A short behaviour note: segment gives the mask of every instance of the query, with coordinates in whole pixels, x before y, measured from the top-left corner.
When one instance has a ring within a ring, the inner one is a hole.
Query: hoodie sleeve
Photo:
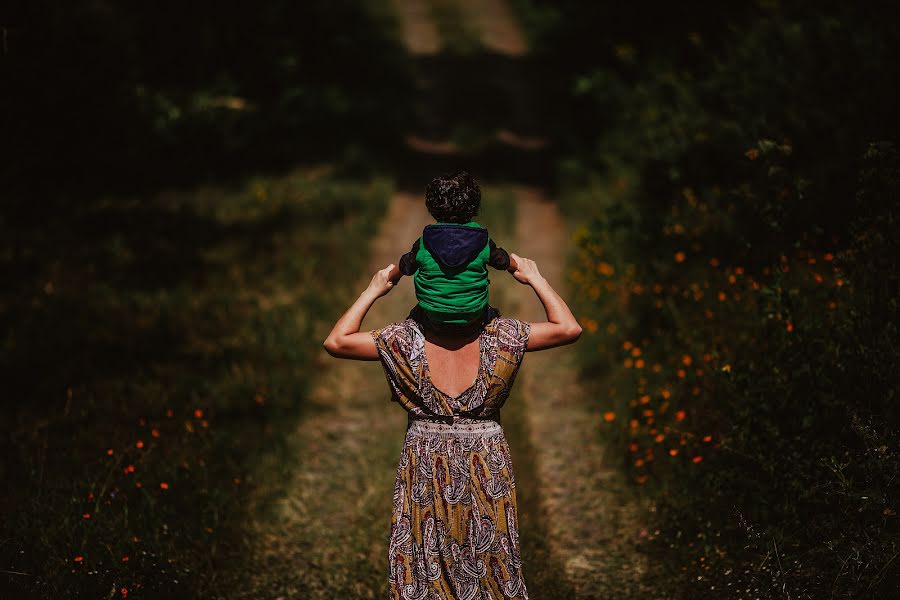
[[[418,268],[416,260],[416,256],[418,252],[420,244],[420,239],[417,239],[414,243],[410,251],[402,256],[399,261],[399,268],[401,273],[405,276],[410,276],[414,274]]]
[[[489,241],[490,255],[488,263],[489,265],[498,270],[505,270],[509,269],[510,263],[510,258],[508,252],[502,248],[497,246],[491,238]]]

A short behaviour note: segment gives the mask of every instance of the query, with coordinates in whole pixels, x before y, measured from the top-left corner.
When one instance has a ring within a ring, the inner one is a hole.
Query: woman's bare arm
[[[531,330],[526,351],[534,351],[547,349],[572,343],[579,339],[582,329],[564,300],[559,295],[540,274],[534,261],[511,254],[511,258],[515,259],[517,268],[513,275],[517,281],[532,287],[545,309],[547,321],[531,323]]]
[[[337,322],[323,344],[327,352],[334,357],[359,360],[378,360],[379,355],[370,331],[359,332],[363,320],[368,311],[378,298],[388,293],[393,288],[394,283],[390,278],[395,266],[392,264],[376,272],[367,288],[342,316]]]

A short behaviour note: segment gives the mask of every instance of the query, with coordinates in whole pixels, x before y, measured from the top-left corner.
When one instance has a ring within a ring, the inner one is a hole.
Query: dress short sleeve
[[[483,411],[488,413],[500,410],[511,392],[524,356],[531,328],[529,323],[512,318],[496,317],[487,327],[489,334],[483,341],[489,344],[483,348],[486,356],[484,366],[489,376],[485,389]]]
[[[528,340],[530,336],[531,328],[530,323],[512,318],[504,318],[502,317],[498,319],[497,327],[498,329],[498,345],[500,349],[508,353],[509,358],[517,367],[520,365],[527,347]]]
[[[384,327],[370,331],[372,337],[379,355],[379,359],[383,364],[386,358],[390,360],[391,358],[388,353],[388,349],[390,345],[390,339],[394,333],[393,329],[396,324],[391,324]]]
[[[403,404],[405,399],[413,397],[417,392],[420,383],[421,373],[421,346],[416,337],[419,332],[412,321],[408,320],[391,324],[371,332],[383,368],[392,393],[392,400],[399,401]]]

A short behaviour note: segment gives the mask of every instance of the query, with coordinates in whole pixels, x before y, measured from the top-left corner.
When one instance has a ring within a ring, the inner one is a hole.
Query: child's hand
[[[510,253],[509,258],[509,266],[507,270],[512,274],[518,269],[518,264],[516,259],[516,255],[514,253]]]
[[[531,285],[542,278],[536,264],[533,260],[521,257],[512,253],[510,256],[515,262],[517,268],[512,274],[516,280],[523,284]]]
[[[390,278],[392,272],[395,268],[395,264],[391,264],[386,267],[376,272],[369,284],[367,291],[375,294],[376,298],[386,295],[394,286],[394,282]]]
[[[398,266],[394,266],[388,275],[388,279],[394,284],[398,283],[403,276],[403,274]]]

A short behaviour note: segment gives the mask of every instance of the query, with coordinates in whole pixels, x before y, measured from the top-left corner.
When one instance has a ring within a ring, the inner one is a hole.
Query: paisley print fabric
[[[474,384],[454,398],[434,387],[430,382],[422,328],[412,318],[372,332],[394,400],[408,412],[409,422],[396,474],[389,542],[389,573],[390,597],[394,600],[507,600],[528,598],[521,565],[514,475],[508,445],[500,423],[500,409],[508,396],[522,360],[530,331],[529,323],[497,316],[480,334],[480,366]]]

